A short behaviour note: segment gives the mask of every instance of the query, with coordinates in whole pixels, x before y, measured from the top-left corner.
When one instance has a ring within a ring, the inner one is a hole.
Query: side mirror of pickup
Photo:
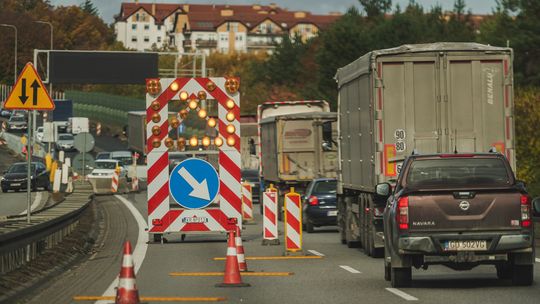
[[[380,206],[384,206],[385,205],[387,200],[391,194],[392,188],[390,184],[388,183],[381,183],[376,185],[375,190],[374,201],[376,205]]]
[[[534,217],[540,217],[540,197],[537,197],[532,200],[532,213]]]

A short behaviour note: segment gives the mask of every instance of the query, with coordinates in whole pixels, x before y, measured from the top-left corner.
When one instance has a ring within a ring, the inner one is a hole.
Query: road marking
[[[339,267],[352,273],[358,274],[362,273],[361,272],[349,266],[344,265],[340,265]]]
[[[168,274],[171,276],[223,276],[225,272],[172,272]],[[290,276],[295,274],[292,272],[240,272],[241,276]]]
[[[394,288],[386,288],[386,290],[408,301],[416,301],[419,299],[406,293],[398,289]]]
[[[36,195],[33,202],[31,206],[31,212],[33,212],[39,205],[41,201],[42,195],[42,193],[40,192],[36,192]],[[19,214],[19,215],[23,215],[27,214],[27,209],[24,210],[24,211]]]
[[[245,257],[246,260],[282,260],[301,259],[319,259],[324,258],[321,256],[254,256],[250,257]],[[214,257],[213,260],[217,261],[226,260],[226,258],[224,257]]]
[[[146,226],[146,222],[138,210],[134,207],[132,202],[123,197],[119,195],[114,195],[114,197],[121,201],[127,208],[131,213],[136,221],[138,226],[138,235],[137,242],[132,254],[133,258],[135,262],[135,274],[138,272],[145,258],[147,252],[148,244],[148,233],[144,230]],[[111,284],[103,294],[103,296],[114,296],[116,293],[115,287],[116,288],[118,284],[118,276]],[[103,304],[108,303],[98,300],[95,304]]]
[[[540,263],[540,258],[535,258],[535,261],[539,263]]]
[[[140,299],[141,301],[156,302],[211,302],[224,301],[227,299],[223,297],[147,297],[141,296]],[[77,296],[73,297],[73,301],[115,301],[115,296]]]
[[[308,252],[309,252],[316,256],[321,256],[321,257],[325,256],[325,255],[317,251],[313,250],[308,250]]]

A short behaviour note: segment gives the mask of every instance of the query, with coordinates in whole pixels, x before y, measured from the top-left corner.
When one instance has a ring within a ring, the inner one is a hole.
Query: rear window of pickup
[[[452,158],[430,159],[416,159],[410,166],[406,178],[406,184],[408,188],[445,188],[485,186],[492,187],[509,186],[511,177],[505,165],[504,161],[498,158],[473,158]]]

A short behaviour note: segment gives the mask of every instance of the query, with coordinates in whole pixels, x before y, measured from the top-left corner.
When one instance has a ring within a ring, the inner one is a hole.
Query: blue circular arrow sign
[[[170,174],[169,185],[170,193],[174,200],[181,206],[188,209],[201,209],[206,207],[214,201],[219,191],[219,178],[218,174],[212,165],[206,161],[196,158],[190,158],[183,161],[176,166]]]

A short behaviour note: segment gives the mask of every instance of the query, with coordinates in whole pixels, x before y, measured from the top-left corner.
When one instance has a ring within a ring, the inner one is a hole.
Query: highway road
[[[144,231],[146,208],[146,193],[110,196],[99,196],[101,237],[96,241],[96,249],[89,259],[30,293],[30,303],[71,303],[74,296],[91,296],[114,295],[114,288],[106,292],[120,270],[122,244],[123,240],[130,240],[135,248],[134,258],[137,270],[137,285],[142,296],[163,297],[224,297],[226,303],[349,303],[353,302],[370,303],[403,303],[409,301],[425,303],[447,302],[458,303],[538,303],[540,299],[540,262],[535,271],[536,282],[530,287],[514,287],[507,281],[497,280],[494,267],[479,267],[471,271],[458,272],[441,267],[433,267],[428,270],[413,270],[413,288],[393,289],[383,278],[383,260],[368,257],[357,249],[350,249],[341,244],[335,227],[320,229],[312,234],[304,234],[304,250],[311,255],[321,255],[321,259],[307,259],[248,261],[248,270],[270,272],[292,272],[292,275],[271,277],[244,277],[244,282],[250,283],[252,287],[240,288],[216,288],[215,284],[221,282],[222,277],[195,276],[191,277],[175,277],[168,274],[172,272],[199,272],[222,271],[225,262],[212,259],[226,255],[225,235],[189,235],[183,243],[178,237],[164,244],[146,244],[146,235]],[[261,246],[261,216],[256,214],[256,225],[247,225],[243,233],[246,256],[283,256],[283,246]]]

